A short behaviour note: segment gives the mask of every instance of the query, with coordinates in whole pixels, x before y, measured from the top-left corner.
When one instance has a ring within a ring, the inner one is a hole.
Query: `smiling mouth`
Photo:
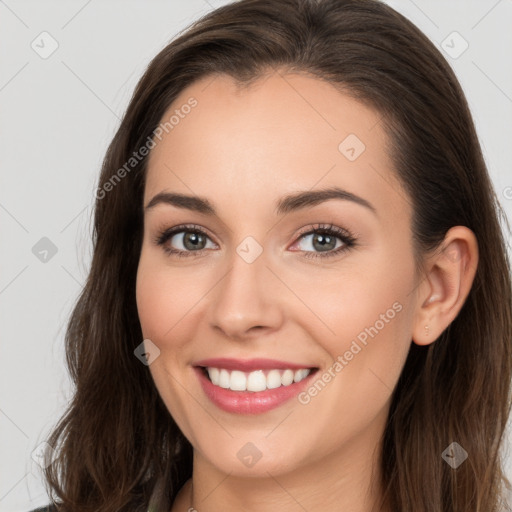
[[[292,384],[300,382],[318,370],[318,368],[284,369],[258,369],[250,372],[237,370],[229,370],[224,368],[199,366],[198,367],[208,380],[215,386],[233,391],[240,391],[259,392],[278,388],[291,386]]]

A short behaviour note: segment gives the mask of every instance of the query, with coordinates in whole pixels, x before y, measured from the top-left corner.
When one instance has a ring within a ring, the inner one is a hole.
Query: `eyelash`
[[[297,240],[305,236],[312,234],[322,234],[333,235],[342,241],[344,245],[334,250],[328,252],[322,253],[311,251],[305,251],[304,258],[327,258],[336,256],[357,245],[356,239],[348,230],[339,228],[331,224],[318,224],[299,234]],[[196,257],[209,249],[203,249],[196,251],[183,251],[170,248],[164,245],[168,240],[178,233],[187,232],[203,235],[210,238],[206,232],[197,225],[181,225],[160,231],[153,241],[156,245],[163,246],[163,249],[167,254],[178,257]]]

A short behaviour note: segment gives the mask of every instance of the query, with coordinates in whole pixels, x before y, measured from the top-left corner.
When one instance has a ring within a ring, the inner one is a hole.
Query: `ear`
[[[426,272],[416,293],[417,303],[414,319],[412,338],[417,345],[428,345],[436,340],[455,318],[461,309],[470,291],[476,272],[478,261],[478,245],[475,235],[469,228],[462,226],[456,226],[448,230],[443,241],[433,255],[427,257],[425,266]]]

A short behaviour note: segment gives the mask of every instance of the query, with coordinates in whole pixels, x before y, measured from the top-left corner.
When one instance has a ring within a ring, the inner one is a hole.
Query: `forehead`
[[[173,118],[150,154],[144,202],[165,189],[204,196],[215,194],[215,202],[247,207],[254,201],[260,203],[263,196],[273,202],[284,193],[299,190],[337,186],[366,197],[375,204],[383,203],[382,192],[384,188],[399,188],[386,148],[387,140],[379,113],[335,88],[332,84],[308,75],[273,72],[247,87],[238,87],[235,81],[227,75],[207,76],[182,91],[161,119],[162,124]],[[197,102],[193,108],[188,108],[191,98]]]

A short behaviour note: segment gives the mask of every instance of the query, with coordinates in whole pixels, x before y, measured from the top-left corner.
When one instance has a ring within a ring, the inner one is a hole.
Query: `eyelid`
[[[157,229],[157,233],[153,240],[156,241],[166,237],[167,239],[181,232],[196,232],[203,233],[214,242],[214,238],[207,229],[202,226],[195,224],[180,224],[174,226],[170,228],[165,225]],[[215,242],[217,246],[220,245]]]
[[[336,232],[338,236],[342,236],[348,238],[354,237],[351,232],[341,227],[339,227],[333,224],[316,223],[303,228],[297,233],[296,238],[298,239],[305,235],[323,231],[332,231]]]

